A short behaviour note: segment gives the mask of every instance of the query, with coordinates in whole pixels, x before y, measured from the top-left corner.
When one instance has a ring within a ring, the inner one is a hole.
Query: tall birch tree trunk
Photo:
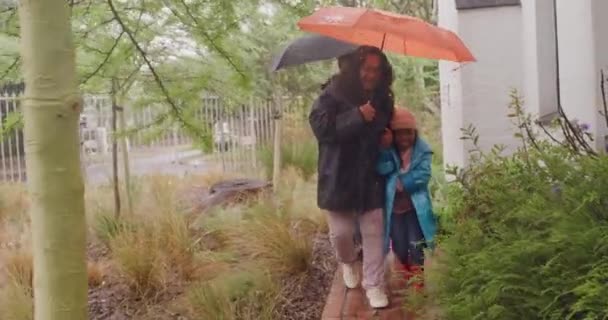
[[[111,98],[112,102],[112,145],[112,165],[113,181],[114,191],[115,213],[115,218],[120,218],[121,209],[120,188],[119,184],[118,161],[118,151],[117,120],[118,122],[117,116],[118,108],[117,101],[116,97],[118,89],[117,81],[114,78],[112,81],[112,94]]]
[[[79,114],[82,108],[82,100],[78,92],[75,61],[75,52],[72,38],[68,2],[64,0],[20,0],[19,12],[21,39],[21,55],[23,63],[23,72],[26,86],[24,104],[24,126],[26,142],[26,157],[29,194],[31,201],[32,234],[34,265],[34,319],[39,320],[82,320],[87,318],[86,233],[84,206],[84,188],[80,164],[79,145]]]

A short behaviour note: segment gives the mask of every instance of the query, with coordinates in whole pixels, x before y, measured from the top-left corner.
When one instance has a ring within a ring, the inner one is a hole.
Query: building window
[[[497,7],[504,6],[517,6],[521,5],[521,0],[455,0],[456,4],[456,8],[459,10],[475,9],[482,8]]]

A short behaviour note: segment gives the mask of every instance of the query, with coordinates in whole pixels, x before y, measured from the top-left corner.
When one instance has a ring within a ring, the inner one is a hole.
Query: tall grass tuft
[[[194,239],[190,237],[188,225],[182,215],[177,213],[160,216],[151,216],[149,221],[140,221],[136,223],[134,229],[119,233],[111,242],[112,254],[120,269],[129,280],[134,290],[140,294],[145,294],[151,291],[160,289],[166,281],[173,279],[178,281],[185,280],[192,280],[198,273],[198,268],[202,267],[201,262],[196,256]]]
[[[157,249],[162,253],[165,265],[181,279],[190,280],[196,273],[198,262],[195,255],[196,243],[192,237],[188,223],[184,214],[180,213],[164,214],[154,219],[152,228],[153,236],[158,239],[158,245]]]
[[[171,213],[177,208],[176,197],[176,193],[178,186],[178,182],[177,178],[169,176],[158,175],[158,176],[149,176],[146,181],[148,190],[148,198],[143,200],[156,207],[156,209],[166,213]]]
[[[21,287],[25,287],[32,288],[33,278],[33,260],[31,252],[30,252],[22,248],[11,251],[4,255],[3,259],[4,268],[10,281]]]
[[[131,289],[139,295],[144,296],[161,288],[164,282],[161,256],[158,250],[158,239],[154,238],[154,235],[142,228],[129,232],[123,232],[111,240],[110,245],[113,257],[120,270],[129,282]]]
[[[178,206],[177,195],[180,186],[177,180],[171,177],[160,176],[148,178],[146,188],[140,196],[136,214],[117,221],[112,218],[104,218],[98,225],[109,240],[113,258],[119,268],[129,281],[133,290],[139,294],[145,294],[163,289],[167,281],[187,281],[191,280],[199,275],[198,269],[204,266],[196,254],[196,240],[190,230],[190,225],[185,214],[181,212]]]
[[[167,281],[188,281],[193,279],[198,275],[199,263],[195,250],[196,240],[192,237],[186,216],[174,208],[169,211],[163,209],[170,205],[164,204],[156,206],[157,210],[146,212],[146,215],[139,215],[128,219],[128,228],[120,228],[118,233],[110,238],[110,246],[114,260],[119,268],[129,281],[133,290],[140,294],[144,294],[161,289]],[[156,194],[156,201],[174,201]]]
[[[94,232],[98,239],[108,246],[112,240],[122,232],[133,227],[124,219],[117,218],[113,215],[105,214],[100,214],[94,217],[94,224],[93,226]]]
[[[240,223],[227,227],[231,246],[236,251],[247,257],[258,261],[274,275],[296,275],[307,270],[312,258],[312,236],[306,220],[300,219],[294,219],[288,214],[276,208],[267,200],[261,200],[259,205],[253,206]]]
[[[275,307],[275,303],[278,287],[268,273],[263,272],[260,266],[241,270],[232,270],[221,275],[213,280],[201,283],[193,287],[188,295],[190,304],[194,312],[202,319],[233,320],[272,320]]]

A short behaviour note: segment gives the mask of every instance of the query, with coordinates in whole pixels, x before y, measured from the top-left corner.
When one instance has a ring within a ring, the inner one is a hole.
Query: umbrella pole
[[[385,34],[384,32],[383,37],[380,49],[383,50],[384,48],[386,37],[386,32]]]

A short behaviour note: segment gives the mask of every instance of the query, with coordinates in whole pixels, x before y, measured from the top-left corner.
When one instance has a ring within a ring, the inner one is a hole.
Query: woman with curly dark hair
[[[358,254],[355,247],[354,238],[357,222],[360,227],[363,252],[362,283],[371,306],[375,308],[382,308],[388,306],[388,299],[385,291],[384,272],[383,227],[384,178],[377,174],[375,170],[380,151],[379,143],[383,133],[388,127],[395,106],[391,87],[393,80],[392,68],[385,54],[377,47],[362,46],[351,56],[342,60],[339,73],[330,79],[315,102],[309,118],[310,124],[319,144],[318,175],[318,206],[327,212],[330,230],[330,237],[338,260],[342,265],[345,285],[350,288],[358,287],[361,277],[357,269]]]

